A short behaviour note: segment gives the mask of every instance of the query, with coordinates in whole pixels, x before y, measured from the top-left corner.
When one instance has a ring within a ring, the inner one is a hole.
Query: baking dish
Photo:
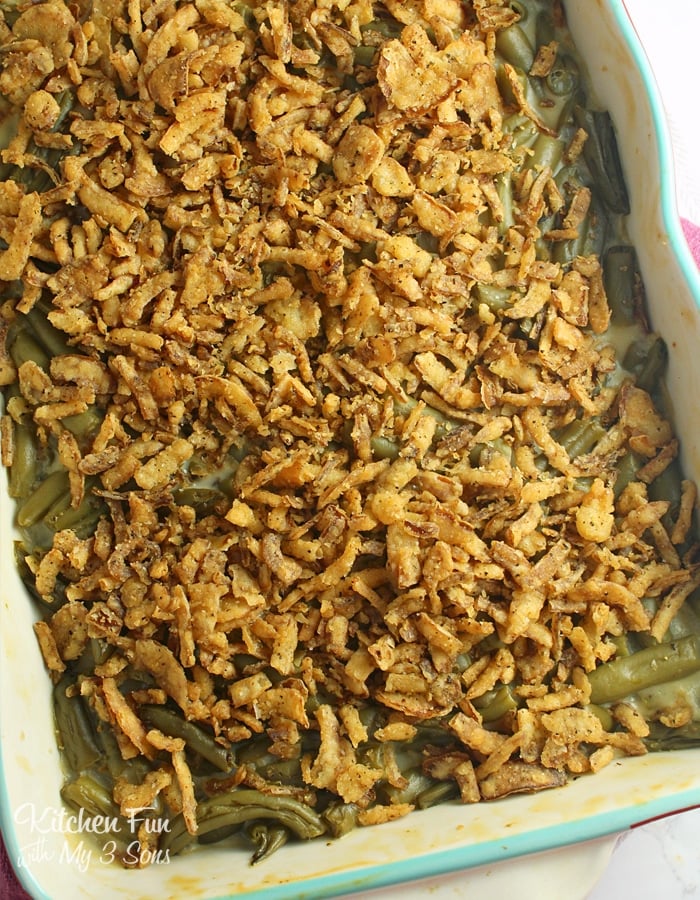
[[[109,863],[109,848],[95,849],[84,827],[64,820],[57,798],[61,775],[51,724],[50,703],[42,661],[31,633],[31,612],[20,581],[15,577],[10,538],[11,509],[3,496],[3,543],[2,547],[0,745],[4,790],[2,818],[8,849],[27,888],[38,897],[91,896],[179,896],[211,898],[261,892],[267,897],[325,896],[374,887],[499,860],[615,832],[635,822],[700,803],[697,750],[625,760],[590,778],[583,778],[556,792],[511,799],[480,807],[443,806],[382,827],[355,832],[328,846],[297,845],[283,849],[271,864],[250,868],[244,855],[226,850],[199,851],[196,856],[157,862],[149,870],[127,873]],[[567,4],[570,25],[597,92],[616,123],[633,209],[629,234],[639,250],[654,325],[672,349],[668,381],[688,473],[696,479],[700,473],[693,423],[698,421],[698,379],[693,352],[697,335],[700,286],[675,216],[670,151],[653,82],[620,2]],[[63,836],[64,825],[75,825],[74,834]]]

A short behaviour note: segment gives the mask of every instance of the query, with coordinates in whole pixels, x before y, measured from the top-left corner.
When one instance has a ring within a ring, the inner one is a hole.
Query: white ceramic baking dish
[[[109,861],[109,848],[93,844],[83,825],[64,821],[58,796],[62,777],[53,733],[48,680],[32,631],[32,610],[15,569],[12,550],[12,507],[3,489],[0,507],[0,820],[8,852],[27,891],[40,900],[187,898],[263,897],[267,900],[326,897],[454,871],[608,835],[657,816],[700,805],[700,748],[618,761],[595,776],[583,777],[561,789],[474,806],[448,805],[413,814],[406,819],[378,827],[356,830],[338,841],[290,845],[277,852],[270,862],[251,868],[246,853],[215,847],[127,872]],[[668,381],[683,449],[683,461],[689,476],[700,479],[700,279],[685,242],[676,213],[670,144],[656,85],[621,0],[565,1],[570,26],[600,100],[613,116],[632,204],[629,235],[638,249],[647,289],[653,326],[664,336],[672,353]],[[74,833],[64,833],[64,824],[75,824]]]

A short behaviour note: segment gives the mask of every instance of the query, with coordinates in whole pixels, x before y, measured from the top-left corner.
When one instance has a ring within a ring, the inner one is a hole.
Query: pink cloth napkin
[[[7,854],[4,844],[0,842],[0,900],[31,900],[30,895],[22,888],[17,879]]]
[[[680,219],[687,242],[698,266],[700,267],[700,226],[694,224],[684,219]]]

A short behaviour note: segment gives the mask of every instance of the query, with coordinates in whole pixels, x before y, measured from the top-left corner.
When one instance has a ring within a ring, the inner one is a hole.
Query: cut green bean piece
[[[256,849],[251,858],[251,865],[262,861],[286,844],[290,836],[288,829],[283,826],[272,823],[254,823],[246,830]]]
[[[475,288],[475,291],[478,302],[486,305],[491,311],[496,312],[509,308],[512,304],[512,299],[513,291],[506,288],[502,288],[487,284],[478,283]]]
[[[104,413],[96,406],[90,406],[84,412],[65,417],[62,421],[64,426],[77,438],[92,439],[98,431],[104,419]]]
[[[328,825],[331,835],[335,838],[341,837],[353,830],[357,827],[357,817],[359,810],[356,804],[348,803],[334,803],[325,810],[322,815],[323,820]]]
[[[612,212],[628,216],[630,210],[629,199],[620,160],[614,128],[610,115],[607,111],[594,111],[577,104],[574,113],[577,124],[587,132],[588,137],[584,145],[583,155],[602,197],[605,203]]]
[[[588,675],[592,690],[590,701],[595,704],[605,704],[615,702],[649,687],[682,678],[700,670],[700,635],[690,635],[679,640],[650,646],[622,658],[616,658],[603,664]]]
[[[623,367],[633,375],[638,386],[651,393],[657,388],[666,370],[668,362],[668,349],[663,339],[658,334],[650,333],[632,343],[625,354],[623,360]]]
[[[521,147],[529,147],[535,142],[540,132],[533,121],[520,113],[508,116],[503,123],[503,130],[504,134],[509,134],[512,138],[512,144],[514,148]]]
[[[666,713],[682,709],[691,722],[700,723],[700,673],[696,672],[687,676],[645,688],[639,691],[630,701],[645,719],[650,722],[658,720]]]
[[[363,34],[368,32],[380,35],[384,38],[388,39],[399,38],[401,31],[402,25],[393,18],[382,18],[378,19],[374,19],[368,23],[360,26],[360,30]]]
[[[17,499],[23,499],[29,496],[37,479],[38,471],[37,447],[33,428],[23,422],[14,422],[13,426],[14,430],[14,446],[12,463],[9,473],[9,480],[8,489],[11,497]]]
[[[371,65],[377,51],[376,47],[361,44],[354,48],[353,55],[354,61],[356,65],[366,67]]]
[[[568,56],[559,56],[555,64],[547,75],[545,80],[548,88],[553,95],[559,97],[564,97],[573,94],[578,88],[580,81],[580,77],[578,67],[572,58]]]
[[[397,459],[399,455],[399,445],[395,440],[379,435],[370,438],[370,445],[374,459]]]
[[[532,146],[532,155],[526,160],[524,168],[528,169],[543,170],[547,167],[554,175],[559,170],[564,150],[564,145],[562,141],[547,134],[540,134]]]
[[[57,356],[72,352],[67,340],[66,335],[53,326],[48,319],[49,309],[42,304],[37,304],[26,314],[26,318],[41,343],[52,356]]]
[[[118,826],[112,833],[123,834],[129,833],[128,824],[121,816],[119,808],[112,798],[110,790],[107,786],[92,775],[87,773],[81,773],[77,778],[63,786],[61,790],[61,798],[75,808],[84,810],[94,817],[101,816]]]
[[[115,781],[119,778],[131,783],[140,783],[149,769],[148,763],[141,757],[125,760],[122,755],[111,727],[105,723],[99,723],[97,730],[97,735],[102,755],[102,769],[106,771],[111,779]]]
[[[139,708],[142,717],[146,723],[173,737],[179,737],[183,739],[190,750],[205,759],[218,769],[225,772],[230,771],[234,764],[233,754],[230,749],[218,744],[212,736],[193,723],[185,720],[176,713],[163,706],[145,705]]]
[[[510,64],[526,72],[531,68],[535,55],[533,48],[524,30],[518,24],[514,24],[497,32],[496,43],[496,48],[501,57]]]
[[[229,502],[225,494],[221,491],[215,488],[191,487],[176,488],[173,492],[173,500],[179,506],[189,506],[195,509],[199,515],[207,515],[216,511],[218,505],[222,502],[227,503]]]
[[[576,419],[556,435],[556,439],[564,448],[572,459],[591,451],[595,446],[607,433],[599,419],[584,420]]]
[[[556,39],[556,32],[551,12],[548,8],[540,12],[537,16],[535,29],[536,41],[538,46],[549,44]]]
[[[520,16],[518,21],[525,22],[528,20],[530,14],[528,5],[520,0],[510,0],[510,2],[504,4]]]
[[[69,482],[68,473],[64,470],[57,470],[48,475],[22,505],[17,513],[17,521],[20,527],[27,527],[35,524],[41,520],[57,502],[69,495]]]
[[[617,475],[613,491],[617,498],[629,484],[636,480],[636,475],[638,471],[644,463],[643,459],[637,454],[630,452],[625,455],[620,461],[617,466]]]
[[[54,713],[62,750],[72,771],[81,773],[100,760],[101,751],[97,744],[94,731],[82,699],[79,695],[69,696],[67,690],[75,685],[71,677],[63,677],[53,689]]]
[[[326,827],[320,816],[308,806],[290,797],[267,795],[255,790],[239,789],[198,803],[197,811],[198,827],[197,835],[190,835],[181,814],[172,821],[171,829],[162,839],[161,848],[175,855],[199,837],[215,830],[256,820],[275,821],[284,826],[301,839],[312,839],[325,833]]]
[[[391,804],[402,803],[414,803],[419,795],[430,787],[433,783],[432,779],[418,768],[401,771],[406,783],[402,788],[387,784],[377,787],[377,795],[382,802]]]
[[[50,359],[44,348],[37,339],[30,334],[26,329],[19,329],[10,347],[10,355],[17,369],[24,363],[29,361],[33,362],[43,370],[48,371]]]
[[[633,324],[637,321],[638,311],[641,305],[640,288],[640,278],[636,254],[633,248],[629,246],[616,246],[610,248],[605,254],[603,266],[604,276],[604,285],[613,320],[617,324]]]
[[[607,707],[596,704],[588,704],[585,708],[587,711],[593,713],[599,720],[604,730],[610,732],[614,727],[615,721],[611,712]]]
[[[500,685],[474,701],[474,705],[481,714],[483,722],[488,724],[498,721],[507,713],[517,709],[520,705],[510,686],[508,685]]]
[[[106,507],[103,501],[92,493],[89,487],[82,502],[76,508],[71,505],[69,496],[65,495],[49,510],[44,518],[44,522],[52,531],[57,532],[68,529],[74,531],[78,537],[84,538],[93,532],[99,520],[106,513]]]
[[[426,809],[436,805],[444,803],[459,796],[459,790],[457,784],[452,781],[446,781],[433,784],[420,793],[416,799],[416,804],[419,809]]]

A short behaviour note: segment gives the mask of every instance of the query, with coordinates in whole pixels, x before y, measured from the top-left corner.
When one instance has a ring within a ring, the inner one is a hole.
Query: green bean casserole
[[[335,837],[442,802],[474,803],[559,786],[619,759],[700,739],[700,621],[695,603],[700,576],[694,527],[695,485],[683,477],[663,379],[667,347],[648,325],[638,260],[624,230],[629,203],[609,115],[592,94],[558,0],[249,0],[0,0],[0,90],[5,137],[0,186],[2,457],[16,509],[16,562],[38,611],[35,634],[53,686],[57,738],[65,764],[64,803],[111,820],[116,854],[127,867],[217,840],[249,849],[256,863],[289,840]]]

